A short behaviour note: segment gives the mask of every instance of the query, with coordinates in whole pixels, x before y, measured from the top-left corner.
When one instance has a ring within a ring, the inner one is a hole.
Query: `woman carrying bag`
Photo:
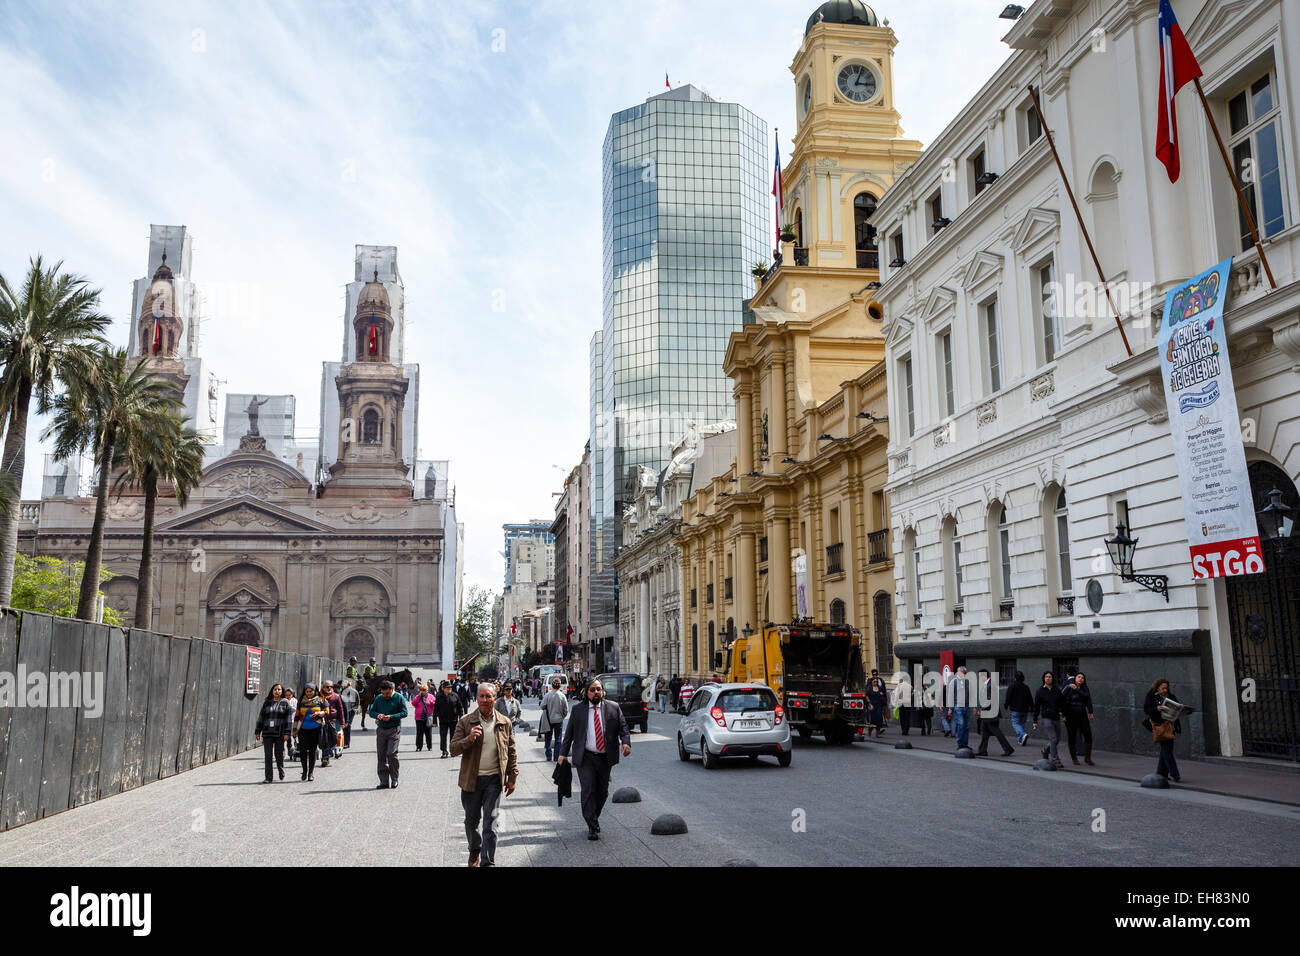
[[[1180,720],[1168,721],[1161,709],[1166,699],[1172,697],[1168,680],[1162,677],[1156,679],[1149,688],[1144,701],[1143,709],[1148,719],[1142,724],[1152,730],[1153,740],[1159,747],[1159,754],[1156,773],[1167,779],[1171,777],[1176,782],[1182,781],[1174,755],[1174,745],[1175,735],[1181,732]]]
[[[302,780],[313,781],[317,750],[321,740],[321,729],[328,716],[329,706],[323,699],[317,696],[315,686],[311,683],[307,683],[299,699],[295,720],[295,732],[302,769]]]
[[[427,684],[420,684],[417,688],[417,692],[414,698],[414,711],[416,734],[416,751],[420,752],[427,743],[428,750],[433,751],[432,738],[432,731],[436,718],[434,709],[436,702],[435,696],[429,692]]]

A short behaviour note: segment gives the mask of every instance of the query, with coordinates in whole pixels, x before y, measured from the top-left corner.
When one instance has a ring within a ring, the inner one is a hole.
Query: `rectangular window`
[[[943,367],[944,395],[945,399],[944,408],[944,415],[952,417],[955,413],[955,401],[953,375],[953,359],[952,352],[951,329],[940,336],[941,348],[941,359]]]
[[[1010,550],[1010,529],[1003,511],[1003,520],[999,527],[999,541],[1002,587],[1002,596],[1004,600],[1009,600],[1012,596],[1011,574],[1012,570]]]
[[[895,233],[891,237],[891,256],[892,254],[891,267],[895,261],[900,266],[905,262],[904,255],[903,233],[900,231]]]
[[[903,361],[904,371],[906,412],[908,433],[909,437],[913,436],[915,431],[915,419],[913,395],[913,381],[912,362],[910,357]]]
[[[1131,525],[1127,499],[1119,499],[1116,504],[1116,524],[1122,523],[1130,533],[1128,537],[1132,537],[1131,532],[1133,530]]]
[[[954,531],[953,544],[953,553],[955,588],[955,603],[959,606],[963,605],[962,586],[961,551],[961,543]]]
[[[828,530],[831,543],[841,543],[842,539],[840,535],[840,512],[838,507],[830,508],[830,516],[828,524]]]
[[[1044,364],[1054,362],[1057,353],[1059,340],[1059,331],[1053,281],[1053,266],[1050,261],[1036,270],[1039,296],[1040,328],[1042,333]]]
[[[997,300],[995,299],[984,306],[984,329],[986,340],[986,366],[988,370],[988,383],[990,393],[995,393],[1001,389],[1000,366],[1000,356],[998,340],[998,327]]]
[[[926,207],[927,215],[932,234],[938,234],[948,222],[943,219],[942,189],[935,192],[927,202]]]
[[[982,147],[967,160],[971,177],[972,196],[976,196],[986,188],[988,182],[981,182],[984,178],[986,171],[986,156],[985,151]]]
[[[1031,98],[1029,104],[1026,109],[1025,115],[1027,139],[1027,146],[1030,146],[1037,141],[1042,134],[1042,125],[1037,111],[1034,106]]]
[[[1280,107],[1274,73],[1270,71],[1257,79],[1230,99],[1228,105],[1230,128],[1229,147],[1246,202],[1260,235],[1271,237],[1286,227],[1285,212],[1284,177],[1282,173],[1282,145],[1280,137]],[[1254,245],[1245,214],[1238,208],[1239,233],[1243,252]]]

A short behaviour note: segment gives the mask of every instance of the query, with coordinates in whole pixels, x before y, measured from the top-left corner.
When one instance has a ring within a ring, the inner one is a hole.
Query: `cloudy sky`
[[[61,3],[6,0],[0,59],[0,273],[13,280],[39,252],[100,286],[117,343],[125,344],[132,282],[146,271],[149,223],[185,224],[194,236],[193,277],[205,299],[202,352],[230,392],[296,393],[299,431],[318,431],[321,362],[340,358],[344,286],[352,277],[355,243],[395,244],[406,291],[407,359],[422,365],[419,457],[452,459],[459,517],[467,524],[467,585],[502,586],[501,524],[553,515],[553,498],[587,438],[587,342],[600,324],[600,148],[610,115],[664,89],[664,74],[750,108],[781,132],[783,157],[791,154],[795,96],[789,65],[815,1],[729,0],[382,2]],[[1000,0],[894,0],[874,4],[901,40],[895,54],[896,97],[907,134],[929,143],[1007,56]],[[23,497],[39,496],[40,449],[32,447]]]

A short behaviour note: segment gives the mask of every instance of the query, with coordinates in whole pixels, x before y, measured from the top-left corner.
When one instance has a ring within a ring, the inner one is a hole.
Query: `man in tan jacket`
[[[465,816],[465,828],[469,846],[469,867],[486,866],[494,865],[497,821],[502,790],[508,795],[514,791],[518,774],[516,748],[511,723],[495,709],[496,697],[492,683],[485,681],[478,686],[477,709],[460,718],[449,746],[452,756],[461,756],[459,779]]]

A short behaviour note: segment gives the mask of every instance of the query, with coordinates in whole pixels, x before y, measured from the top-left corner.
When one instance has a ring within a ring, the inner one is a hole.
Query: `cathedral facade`
[[[394,247],[356,246],[355,281],[348,286],[342,362],[324,362],[320,438],[309,443],[292,438],[292,396],[229,395],[224,441],[210,450],[201,481],[183,506],[164,488],[155,515],[152,630],[365,662],[373,655],[381,665],[442,667],[452,656],[457,578],[461,572],[453,494],[446,463],[416,460],[418,365],[404,363],[403,293]],[[199,365],[188,248],[173,240],[172,259],[185,273],[178,278],[167,263],[167,240],[158,234],[188,237],[183,227],[155,227],[151,250],[152,279],[138,283],[131,350],[176,384],[186,415],[200,425],[215,423],[203,390],[192,387]],[[89,481],[47,481],[40,502],[23,502],[20,546],[26,553],[84,560],[95,506]],[[128,493],[110,500],[104,540],[104,566],[116,576],[103,587],[106,600],[129,624],[134,618],[145,499]]]

